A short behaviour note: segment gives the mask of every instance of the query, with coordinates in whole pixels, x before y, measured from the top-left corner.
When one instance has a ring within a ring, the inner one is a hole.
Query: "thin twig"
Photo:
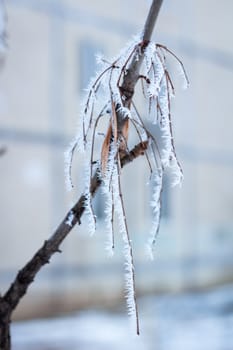
[[[0,301],[0,319],[3,314],[11,314],[18,304],[20,300],[26,293],[28,288],[33,281],[37,273],[42,267],[43,265],[47,264],[54,253],[59,252],[60,245],[76,224],[81,222],[81,217],[85,210],[85,202],[86,198],[83,194],[74,206],[70,209],[65,217],[52,236],[44,242],[43,246],[39,249],[33,257],[18,273],[12,284]],[[144,154],[148,144],[144,142],[135,146],[121,161],[121,168],[131,162],[139,156]],[[90,191],[92,196],[94,196],[102,181],[100,177],[100,171],[97,169],[91,181],[91,187]],[[70,220],[71,214],[72,216],[72,220]],[[3,308],[3,302],[4,304],[4,311]]]
[[[45,264],[49,263],[51,256],[55,253],[60,251],[60,245],[76,224],[81,222],[81,218],[86,208],[85,204],[87,195],[83,194],[67,214],[52,236],[44,242],[43,246],[38,250],[32,258],[18,273],[15,279],[3,297],[0,296],[0,350],[10,350],[10,336],[9,327],[12,313],[25,293],[39,271]],[[141,46],[134,51],[127,67],[127,71],[123,76],[122,83],[120,89],[127,98],[123,101],[123,107],[130,108],[135,86],[138,80],[139,72],[143,59],[144,52],[151,38],[152,32],[163,0],[153,0],[144,28]],[[89,115],[89,120],[86,121],[85,118],[90,110],[90,103],[92,95],[96,93],[100,85],[99,84],[102,78],[110,69],[116,68],[115,63],[111,66],[106,68],[98,77],[90,89],[86,104],[84,110],[83,129],[84,145],[86,142],[87,134],[93,121],[94,105],[94,100],[91,108],[91,115]],[[120,166],[122,167],[144,153],[148,146],[148,142],[146,141],[138,144],[128,153],[121,157],[120,162]],[[90,190],[90,194],[93,198],[102,181],[100,177],[100,171],[98,168],[91,180]],[[121,131],[124,129],[124,124],[128,119],[118,111],[117,114],[117,129]],[[71,158],[77,144],[75,142],[71,154]],[[138,322],[138,314],[137,317],[137,333],[139,333]]]
[[[120,170],[121,166],[120,162],[120,158],[118,156],[117,166],[116,164],[117,170],[118,187],[117,191],[119,196],[120,208],[122,212],[120,215],[123,221],[124,230],[123,235],[123,239],[126,245],[127,252],[125,257],[126,261],[126,269],[129,271],[126,271],[126,296],[128,304],[129,312],[132,311],[129,309],[133,308],[133,314],[135,314],[136,324],[136,332],[138,336],[140,332],[139,322],[138,309],[136,297],[135,273],[134,261],[132,245],[129,233],[125,210],[123,197],[121,187]],[[127,273],[129,273],[129,280],[132,280],[132,284],[128,280]],[[132,299],[131,298],[131,293],[133,294]],[[129,259],[129,261],[126,260]]]

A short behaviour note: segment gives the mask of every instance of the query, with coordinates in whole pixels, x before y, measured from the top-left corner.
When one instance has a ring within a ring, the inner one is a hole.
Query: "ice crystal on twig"
[[[133,321],[136,325],[137,334],[139,334],[139,323],[137,307],[136,299],[135,282],[135,274],[133,254],[132,246],[131,241],[129,234],[125,211],[121,189],[120,174],[120,166],[119,162],[115,162],[113,170],[112,179],[112,185],[114,196],[114,202],[119,224],[119,228],[122,235],[124,246],[125,268],[125,284],[127,307],[129,316],[132,317]]]
[[[68,215],[67,219],[65,223],[69,226],[72,227],[72,223],[74,218],[74,214],[72,210],[71,210]]]
[[[95,173],[101,182],[106,205],[105,209],[107,237],[106,249],[111,256],[115,245],[114,238],[114,212],[118,219],[119,227],[124,243],[126,296],[129,313],[135,320],[137,330],[139,334],[139,326],[135,287],[135,274],[132,244],[129,233],[121,188],[121,163],[125,156],[131,156],[128,147],[129,130],[130,125],[134,128],[139,140],[142,144],[146,142],[147,148],[143,151],[150,171],[153,190],[151,205],[153,213],[152,226],[147,242],[147,249],[151,258],[153,254],[153,247],[159,230],[161,213],[161,198],[164,173],[168,167],[174,179],[170,182],[174,185],[181,184],[183,173],[176,154],[172,128],[171,109],[171,99],[175,94],[175,89],[167,65],[167,59],[170,57],[175,60],[188,87],[188,79],[182,63],[176,55],[165,46],[151,42],[146,44],[140,41],[140,37],[136,37],[111,63],[101,55],[96,57],[102,68],[91,81],[87,90],[80,117],[80,126],[79,131],[74,141],[71,145],[66,155],[67,177],[67,182],[72,188],[71,173],[71,164],[75,150],[85,152],[85,207],[88,218],[89,230],[93,235],[96,225],[96,219],[92,204],[91,182]],[[141,116],[133,99],[133,94],[129,98],[129,91],[125,90],[124,80],[132,67],[130,63],[141,60],[141,69],[136,80],[141,82],[142,92],[148,107],[148,112],[145,118]],[[154,136],[145,120],[156,125],[159,137]],[[98,133],[104,134],[101,150],[96,140]],[[101,130],[101,119],[105,120],[105,130]]]

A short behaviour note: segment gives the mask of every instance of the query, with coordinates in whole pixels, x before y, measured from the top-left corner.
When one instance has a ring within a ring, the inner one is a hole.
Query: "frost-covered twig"
[[[97,154],[97,161],[100,165],[99,177],[101,181],[106,200],[105,212],[106,216],[107,238],[107,249],[112,255],[114,246],[114,211],[118,216],[125,246],[125,259],[127,263],[126,275],[128,276],[127,283],[127,289],[134,298],[126,298],[131,300],[130,304],[137,321],[137,333],[139,333],[133,261],[133,252],[130,239],[120,182],[120,172],[116,165],[119,163],[123,164],[126,154],[129,160],[131,155],[128,149],[128,138],[131,133],[130,128],[132,124],[136,132],[141,145],[145,145],[145,151],[146,159],[150,169],[150,175],[153,186],[153,191],[151,203],[153,214],[152,226],[147,245],[148,251],[152,252],[154,243],[159,230],[161,214],[161,197],[163,185],[163,177],[166,169],[170,168],[173,174],[173,184],[181,184],[183,173],[176,154],[172,125],[171,108],[171,99],[175,93],[175,88],[168,68],[167,61],[170,57],[174,58],[183,73],[184,79],[188,86],[187,76],[181,61],[170,49],[163,45],[152,42],[150,39],[156,17],[162,1],[153,1],[143,33],[132,40],[110,64],[109,60],[103,59],[103,68],[92,81],[84,105],[84,111],[81,115],[82,124],[76,138],[80,142],[79,149],[85,151],[86,169],[86,207],[88,215],[91,234],[95,228],[95,216],[92,206],[92,196],[90,192],[90,180],[96,163],[92,155]],[[148,108],[147,119],[149,123],[155,125],[159,135],[157,139],[143,120],[133,100],[135,88],[138,81],[142,81],[142,93]],[[104,132],[105,137],[101,149],[94,140],[98,131],[98,125],[99,115],[107,120]],[[72,145],[70,154],[73,154],[74,149]]]
[[[65,217],[52,236],[44,242],[43,246],[38,250],[32,258],[18,273],[15,279],[6,293],[2,297],[0,294],[0,349],[6,350],[10,350],[10,334],[9,327],[12,313],[17,306],[21,299],[26,293],[37,274],[43,266],[49,262],[53,254],[60,251],[59,247],[66,237],[77,223],[81,225],[81,218],[86,208],[85,202],[86,200],[85,195],[82,195],[74,206],[70,209]],[[146,145],[140,143],[133,148],[129,153],[129,155],[125,156],[122,160],[121,166],[124,166],[144,153]],[[93,197],[101,184],[101,181],[99,175],[99,169],[97,169],[91,181],[91,185],[90,192]]]
[[[94,153],[99,153],[101,168],[100,176],[104,179],[102,186],[106,187],[104,191],[106,195],[111,189],[111,183],[113,179],[114,160],[123,158],[128,152],[128,140],[130,125],[133,125],[141,142],[148,142],[149,148],[146,157],[152,175],[161,174],[161,180],[166,168],[171,168],[173,175],[173,184],[181,184],[183,173],[176,154],[171,117],[171,99],[176,91],[166,62],[170,54],[182,69],[184,78],[188,85],[187,76],[182,63],[172,51],[160,44],[141,41],[137,38],[128,45],[112,64],[107,63],[108,67],[104,66],[102,71],[98,73],[91,86],[92,92],[98,82],[98,89],[102,91],[101,95],[95,94],[95,100],[90,104],[91,91],[89,92],[85,103],[83,124],[88,126],[81,127],[76,139],[84,142],[80,147],[86,151],[85,157],[87,173],[86,180],[86,199],[90,226],[93,232],[95,225],[95,217],[91,203],[92,199],[90,193],[90,180],[96,162],[93,157]],[[139,113],[133,100],[134,87],[141,78],[144,82],[143,92],[148,105],[148,121],[156,126],[160,135],[158,140],[151,133]],[[95,139],[98,127],[98,122],[100,117],[107,119],[107,128],[101,151],[96,146]],[[111,200],[110,196],[107,200],[106,215],[112,223],[113,216]],[[138,71],[137,75],[131,73],[132,67]],[[73,155],[74,149],[73,143],[69,154]],[[128,80],[130,75],[134,82]],[[67,169],[71,169],[70,162]],[[96,105],[99,98],[99,106]],[[105,64],[109,61],[104,60]]]
[[[127,306],[129,315],[133,318],[133,322],[136,326],[136,332],[139,336],[140,331],[139,324],[138,309],[136,299],[135,273],[134,261],[132,245],[132,242],[130,238],[126,216],[121,187],[120,170],[120,160],[119,157],[115,164],[114,171],[115,173],[113,177],[113,187],[115,203],[116,210],[118,217],[120,231],[122,235],[124,245],[125,267],[125,282],[126,294]]]
[[[101,184],[107,197],[106,218],[108,224],[110,249],[114,249],[114,211],[118,216],[120,230],[123,235],[125,259],[127,302],[130,313],[136,319],[136,330],[139,335],[139,325],[136,298],[134,261],[132,245],[129,233],[121,188],[120,171],[122,167],[145,153],[150,168],[151,178],[154,182],[152,204],[154,216],[152,224],[152,230],[149,238],[150,248],[153,246],[159,227],[161,211],[161,197],[163,182],[163,176],[166,168],[171,168],[175,176],[174,183],[180,183],[183,176],[179,161],[176,155],[172,129],[171,110],[171,98],[174,94],[175,88],[168,70],[166,60],[171,56],[176,60],[186,83],[188,84],[187,76],[182,63],[172,51],[163,45],[151,42],[151,34],[163,0],[153,0],[142,34],[134,39],[111,64],[108,60],[103,60],[103,67],[91,82],[89,86],[80,117],[80,129],[67,154],[66,165],[67,182],[73,187],[71,180],[71,165],[75,151],[85,152],[85,191],[78,201],[71,209],[52,236],[47,240],[34,256],[18,273],[12,284],[3,297],[0,296],[0,350],[10,350],[10,340],[9,325],[13,311],[43,265],[49,262],[52,255],[59,250],[60,245],[76,224],[80,224],[83,212],[87,211],[89,219],[89,228],[92,233],[95,229],[95,216],[92,205],[92,199]],[[147,119],[158,128],[159,140],[151,133],[137,110],[133,101],[135,87],[138,81],[142,81],[143,89],[142,93],[145,97],[148,108],[148,114]],[[95,139],[99,131],[99,121],[102,117],[107,119],[107,127],[103,144],[100,150]],[[130,152],[128,148],[128,140],[131,125],[135,128],[140,142]],[[96,154],[100,159],[94,160]]]

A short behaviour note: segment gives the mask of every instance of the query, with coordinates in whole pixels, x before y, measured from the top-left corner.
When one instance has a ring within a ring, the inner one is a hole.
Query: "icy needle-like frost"
[[[146,160],[150,170],[152,185],[152,195],[151,204],[153,215],[151,231],[146,244],[149,255],[153,257],[153,247],[159,230],[161,213],[161,197],[163,185],[163,176],[168,168],[172,176],[171,184],[176,185],[181,183],[183,176],[182,170],[176,154],[172,127],[171,110],[171,100],[175,93],[175,89],[168,68],[167,61],[170,57],[176,61],[186,85],[188,85],[188,79],[182,63],[174,53],[163,45],[150,42],[145,45],[141,40],[141,36],[137,36],[120,54],[110,62],[101,55],[96,57],[102,68],[91,81],[87,90],[80,114],[79,130],[66,155],[66,174],[68,186],[72,188],[71,173],[71,168],[74,152],[84,152],[85,164],[84,176],[85,180],[85,204],[88,220],[89,231],[93,234],[96,226],[96,219],[92,204],[91,181],[96,170],[101,181],[105,202],[105,218],[107,234],[106,247],[108,255],[112,255],[115,246],[114,235],[114,213],[118,219],[119,227],[124,243],[126,297],[129,314],[133,317],[139,334],[139,326],[135,285],[135,273],[132,244],[129,233],[121,188],[121,156],[128,153],[128,131],[123,134],[119,122],[126,121],[135,129],[140,142],[145,142],[149,146],[145,151]],[[141,81],[142,93],[146,100],[148,111],[146,118],[151,125],[155,124],[159,135],[158,140],[153,134],[136,107],[134,100],[127,104],[127,94],[122,88],[122,84],[131,64],[132,60],[141,62],[141,69],[138,76],[138,81]],[[102,149],[98,148],[98,144],[95,140],[98,134],[99,126],[99,121],[102,117],[106,119],[107,128],[104,133],[104,139]]]

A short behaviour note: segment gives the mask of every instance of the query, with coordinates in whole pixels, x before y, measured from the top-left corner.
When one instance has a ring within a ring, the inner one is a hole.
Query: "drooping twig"
[[[86,208],[86,203],[87,197],[84,193],[66,216],[52,236],[48,239],[32,258],[18,273],[15,279],[4,296],[0,297],[0,350],[10,350],[10,336],[9,327],[13,310],[16,308],[19,302],[26,292],[38,272],[50,259],[53,254],[60,251],[59,249],[60,245],[76,224],[80,222],[81,217]],[[139,72],[143,60],[143,56],[150,39],[163,0],[153,0],[146,22],[140,44],[134,51],[128,62],[127,69],[124,70],[119,83],[119,88],[123,107],[130,109],[136,83],[140,75]],[[88,105],[90,112],[85,125],[83,122],[83,129],[84,143],[86,143],[87,135],[94,120],[94,104],[91,100],[99,88],[99,83],[103,76],[108,73],[118,69],[115,63],[108,68],[96,83],[94,83],[88,96]],[[139,156],[144,154],[148,146],[148,141],[146,140],[135,146],[133,150],[120,154],[120,162],[121,168]],[[128,118],[120,109],[115,108],[117,119],[118,140],[122,141],[127,146],[123,132],[124,127],[127,122]],[[92,177],[89,190],[92,197],[101,185],[100,170],[98,169]],[[71,154],[72,158],[76,143],[74,143]],[[86,109],[83,114],[87,114]]]
[[[10,349],[10,340],[5,339],[10,337],[9,330],[9,325],[12,313],[21,299],[26,293],[28,288],[33,281],[36,275],[41,268],[50,261],[51,256],[56,252],[60,252],[59,247],[63,241],[77,223],[80,223],[81,217],[85,210],[85,195],[82,195],[74,206],[69,211],[52,236],[44,242],[43,246],[39,249],[33,257],[18,273],[15,279],[4,296],[0,297],[0,350]],[[147,143],[140,143],[133,148],[129,153],[129,155],[125,156],[121,161],[121,165],[122,167],[131,162],[139,156],[143,154],[147,146]],[[91,181],[91,193],[93,197],[101,184],[101,180],[99,176],[99,170],[97,170]]]

